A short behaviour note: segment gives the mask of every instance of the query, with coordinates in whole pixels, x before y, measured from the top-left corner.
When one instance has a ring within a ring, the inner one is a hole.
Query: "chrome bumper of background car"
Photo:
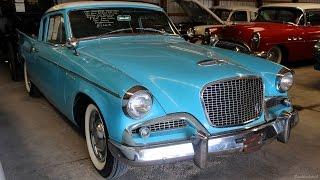
[[[254,55],[261,58],[265,58],[266,59],[268,55],[268,53],[264,51],[260,52],[253,52]]]
[[[245,44],[242,44],[234,42],[221,40],[219,40],[213,45],[216,47],[217,47],[230,50],[243,53],[247,54],[251,54],[251,50],[250,47]]]
[[[173,142],[164,144],[144,146],[145,147],[131,147],[119,144],[111,140],[109,142],[109,148],[114,157],[130,165],[137,166],[160,164],[191,159],[193,159],[196,165],[202,168],[206,166],[208,154],[216,155],[239,152],[249,152],[257,150],[265,144],[277,138],[278,141],[285,143],[289,140],[291,128],[295,126],[298,123],[299,119],[297,111],[291,112],[284,112],[274,120],[250,129],[214,136],[207,136],[201,132],[193,136],[190,140],[181,142]]]

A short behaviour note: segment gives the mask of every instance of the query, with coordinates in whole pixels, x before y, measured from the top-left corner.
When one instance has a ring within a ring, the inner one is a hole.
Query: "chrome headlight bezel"
[[[153,104],[153,97],[149,91],[145,88],[141,86],[135,86],[127,91],[124,96],[122,100],[122,107],[124,114],[133,119],[140,119],[144,117],[151,111]]]
[[[292,87],[294,83],[294,72],[291,70],[287,68],[283,68],[278,72],[276,80],[276,87],[279,92],[284,93],[289,91]]]
[[[254,32],[251,39],[251,46],[253,49],[257,49],[259,47],[261,40],[261,36],[259,32]]]
[[[189,28],[187,31],[187,35],[190,39],[191,38],[195,36],[195,29],[193,28]]]
[[[215,35],[210,36],[210,40],[209,44],[213,46],[215,46],[219,41],[219,36],[217,34],[213,34]]]

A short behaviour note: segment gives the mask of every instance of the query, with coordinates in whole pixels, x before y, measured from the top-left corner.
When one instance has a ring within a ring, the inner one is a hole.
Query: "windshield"
[[[181,1],[177,1],[179,5],[185,12],[188,16],[190,22],[196,23],[200,25],[212,25],[221,24],[217,19],[213,17],[210,13],[196,3],[192,1],[188,1],[182,0]]]
[[[255,21],[258,22],[266,22],[285,23],[291,23],[298,24],[301,19],[302,19],[303,13],[301,10],[294,8],[289,8],[271,7],[268,7],[260,9],[257,17]]]
[[[93,9],[79,10],[70,12],[69,16],[73,37],[78,38],[94,37],[98,36],[111,35],[115,34],[119,35],[146,34],[177,34],[177,32],[172,24],[167,17],[163,12],[145,9],[131,8],[106,8],[102,9]]]
[[[211,8],[211,9],[221,20],[226,21],[227,21],[231,12],[231,10],[225,9],[217,9]]]

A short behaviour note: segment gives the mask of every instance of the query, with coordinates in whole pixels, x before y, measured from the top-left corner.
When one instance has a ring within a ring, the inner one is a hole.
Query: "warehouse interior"
[[[5,55],[12,48],[21,48],[21,34],[16,36],[18,30],[35,39],[42,37],[38,33],[41,27],[40,22],[42,15],[52,6],[72,2],[79,2],[75,0],[0,0],[0,50],[0,180],[29,179],[105,179],[92,161],[88,152],[85,133],[75,123],[71,122],[67,116],[45,96],[45,92],[40,92],[38,97],[32,97],[26,88],[26,73],[24,61],[12,63],[10,57]],[[290,105],[299,115],[299,123],[289,131],[290,141],[282,144],[273,137],[274,142],[267,144],[257,151],[249,152],[241,151],[230,154],[213,155],[206,157],[206,168],[199,168],[196,164],[194,159],[169,163],[148,164],[147,166],[128,166],[128,171],[117,179],[202,179],[320,179],[320,70],[316,67],[320,62],[320,48],[310,58],[294,61],[282,61],[281,66],[288,67],[294,76],[293,87],[287,93]],[[186,40],[187,45],[179,47],[168,39],[160,42],[150,43],[150,47],[145,47],[145,51],[131,51],[136,45],[140,49],[140,44],[121,42],[125,48],[119,45],[119,49],[124,48],[122,52],[112,49],[110,57],[116,56],[128,58],[147,56],[155,59],[155,64],[147,66],[156,72],[163,67],[168,67],[163,72],[166,76],[160,77],[150,74],[144,75],[159,87],[162,82],[169,81],[165,88],[169,89],[171,83],[176,83],[180,86],[186,85],[174,73],[181,72],[190,81],[199,76],[191,73],[198,72],[198,69],[186,69],[184,73],[180,68],[186,68],[189,61],[184,64],[173,64],[177,67],[172,68],[170,63],[162,64],[156,58],[163,57],[175,57],[176,59],[203,46],[207,48],[212,45],[211,41],[216,34],[210,34],[210,44],[193,45],[191,40]],[[208,9],[216,6],[227,7],[235,7],[260,8],[266,5],[282,3],[296,3],[298,10],[301,3],[312,3],[319,7],[315,12],[320,12],[320,0],[195,0]],[[160,6],[179,30],[178,25],[186,20],[188,16],[177,2],[182,0],[135,0],[129,2],[142,2]],[[236,49],[234,53],[226,49],[217,51],[222,53],[227,61],[233,58],[243,58],[245,62],[256,56],[263,57],[258,54],[243,55]],[[81,50],[78,40],[74,46],[70,40],[72,47],[68,49],[74,57],[80,57],[84,54],[88,56],[100,51],[85,52]],[[298,41],[305,33],[300,33],[310,26],[307,21],[304,26],[288,24],[300,31],[293,36],[285,37],[292,42],[297,37]],[[272,61],[273,65],[262,63],[258,60],[247,67],[255,66],[256,70],[265,73],[268,78],[272,73],[264,72],[263,68],[280,65]],[[320,47],[320,26],[316,26],[310,34],[317,34],[312,47],[317,48],[317,43]],[[303,43],[293,50],[298,54],[302,55],[308,52]],[[225,63],[222,59],[212,66],[222,68],[233,63]],[[163,88],[157,93],[165,93],[164,97],[169,97],[167,102],[175,102]],[[131,82],[133,78],[123,80],[125,76],[119,76],[119,84]],[[167,53],[149,55],[153,52],[161,52],[168,47],[173,48]],[[179,95],[186,92],[180,90],[176,99],[187,99],[191,97]],[[64,88],[62,80],[56,89],[62,92],[68,91]],[[222,74],[237,69],[233,67],[218,71]],[[108,89],[97,83],[91,83],[111,94]],[[103,66],[95,64],[95,68],[104,67],[103,72],[114,65]],[[263,81],[266,89],[269,83],[275,88],[274,82]],[[151,48],[160,44],[167,44],[157,50]],[[199,80],[192,84],[186,84],[191,87],[198,87],[196,82],[203,82]],[[198,51],[189,57],[196,57],[203,52]],[[135,64],[128,61],[128,65],[123,65],[124,69]],[[68,72],[70,77],[75,79],[76,73]],[[119,96],[122,101],[126,97],[114,93],[114,97]],[[12,70],[17,65],[16,73],[12,75]],[[267,30],[276,34],[278,29]],[[280,55],[289,57],[288,51]],[[12,56],[16,57],[20,55],[14,51]],[[120,103],[119,107],[122,111],[125,107]],[[114,69],[112,73],[125,70]],[[68,42],[60,47],[67,48]],[[118,136],[126,138],[123,132]],[[12,47],[5,42],[13,42]],[[181,108],[181,113],[186,113],[185,109]],[[5,24],[9,24],[7,29],[3,28]],[[161,100],[151,102],[160,104]],[[207,53],[212,57],[216,53]],[[202,67],[199,61],[196,67]],[[127,85],[121,90],[128,90]],[[239,26],[234,22],[231,26]],[[240,72],[248,72],[248,68]],[[108,75],[100,74],[101,78]],[[136,74],[142,73],[137,69]],[[113,51],[119,53],[114,56]],[[176,68],[176,72],[169,71]],[[140,127],[138,133],[142,134]],[[210,138],[221,136],[219,134]],[[109,53],[107,48],[104,53]],[[178,49],[179,53],[173,54]],[[190,102],[189,105],[198,103]],[[135,118],[131,122],[137,122]],[[33,52],[32,46],[29,51]],[[89,80],[82,77],[82,80]],[[129,89],[126,94],[130,94]]]

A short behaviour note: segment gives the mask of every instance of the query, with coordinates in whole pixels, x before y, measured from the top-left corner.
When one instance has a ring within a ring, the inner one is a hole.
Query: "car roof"
[[[221,6],[214,6],[209,9],[215,8],[213,9],[220,9],[235,10],[246,10],[253,11],[257,11],[257,8],[249,6],[225,6],[219,5]]]
[[[143,8],[161,11],[164,11],[160,7],[155,5],[146,3],[139,2],[135,2],[115,1],[80,1],[78,2],[74,2],[64,3],[57,5],[54,6],[47,10],[46,13],[52,12],[60,10],[73,10],[89,8],[109,7],[124,7],[139,8]]]
[[[298,8],[303,10],[310,9],[320,9],[320,4],[314,3],[272,3],[274,4],[270,4],[262,6],[263,7],[287,7]]]

